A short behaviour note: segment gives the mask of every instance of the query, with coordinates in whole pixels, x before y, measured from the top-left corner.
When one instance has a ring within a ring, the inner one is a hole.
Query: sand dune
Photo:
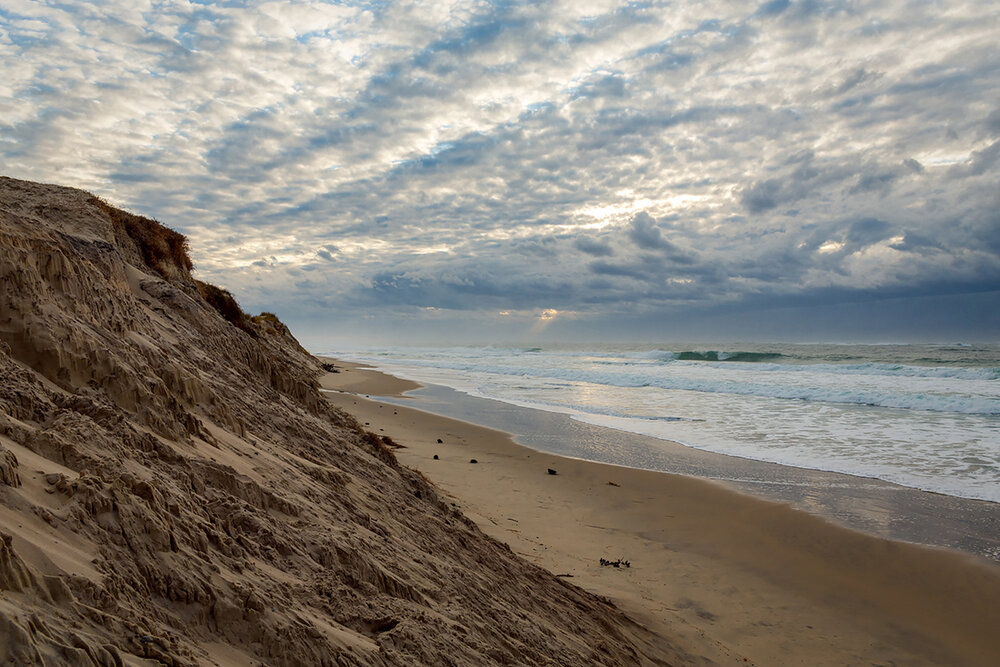
[[[715,653],[681,648],[669,632],[653,632],[599,597],[512,553],[443,499],[423,476],[400,464],[380,436],[322,398],[316,379],[323,371],[274,316],[246,317],[225,292],[193,280],[182,240],[153,222],[112,209],[82,191],[3,178],[0,184],[0,657],[9,664],[136,665],[481,665],[686,664],[706,662]]]

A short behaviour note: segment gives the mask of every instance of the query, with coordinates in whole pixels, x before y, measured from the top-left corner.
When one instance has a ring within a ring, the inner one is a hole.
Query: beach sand
[[[691,653],[719,663],[830,665],[859,664],[907,664],[996,665],[1000,658],[1000,567],[967,554],[892,541],[850,530],[788,506],[748,496],[709,480],[600,464],[546,454],[518,445],[505,433],[377,400],[416,388],[416,383],[388,376],[363,365],[331,360],[340,371],[321,378],[329,400],[401,446],[395,452],[400,462],[421,472],[483,530],[525,558],[590,591],[607,597],[637,621],[674,640]],[[630,567],[601,566],[600,559],[629,561]]]

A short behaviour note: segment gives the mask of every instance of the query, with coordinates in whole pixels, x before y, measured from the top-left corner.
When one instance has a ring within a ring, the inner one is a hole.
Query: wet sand
[[[548,454],[517,444],[507,433],[398,404],[438,409],[446,403],[454,410],[478,409],[476,422],[488,411],[435,389],[418,399],[398,397],[417,384],[337,361],[342,371],[322,379],[331,401],[404,446],[395,452],[401,462],[424,473],[485,531],[526,558],[588,590],[610,597],[626,612],[658,632],[677,639],[692,653],[720,663],[734,661],[761,664],[996,664],[1000,657],[1000,567],[980,557],[884,539],[848,528],[790,506],[738,492],[733,485],[777,489],[794,497],[787,503],[808,504],[818,495],[851,497],[840,504],[867,522],[872,533],[899,531],[894,498],[904,493],[856,478],[845,490],[823,472],[812,487],[808,470],[794,483],[775,477],[774,466],[725,457],[726,463],[682,446],[663,455],[677,458],[679,468],[714,469],[719,481],[608,465]],[[532,431],[516,421],[545,418],[504,415],[506,407],[495,416],[509,432]],[[569,440],[594,436],[593,427],[567,420],[582,427]],[[629,561],[630,568],[602,566],[600,559]]]
[[[665,440],[583,423],[566,415],[515,406],[498,401],[472,397],[444,386],[427,386],[412,390],[402,397],[387,396],[383,400],[509,432],[518,443],[540,451],[616,465],[627,459],[630,467],[682,474],[713,480],[750,495],[787,504],[852,528],[886,538],[960,550],[1000,562],[1000,503],[960,498],[915,489],[876,479],[782,465],[709,452]]]

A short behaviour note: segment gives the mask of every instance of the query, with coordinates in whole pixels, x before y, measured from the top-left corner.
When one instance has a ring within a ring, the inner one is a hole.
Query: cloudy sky
[[[200,278],[231,289],[248,311],[274,310],[315,348],[325,340],[548,338],[899,340],[1000,338],[1000,2],[774,0],[770,2],[569,0],[548,2],[432,1],[242,2],[0,0],[0,172],[13,177],[78,186],[188,234]]]

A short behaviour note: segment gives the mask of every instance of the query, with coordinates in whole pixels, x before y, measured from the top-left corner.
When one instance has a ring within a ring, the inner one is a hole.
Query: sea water
[[[806,468],[847,473],[955,496],[1000,502],[1000,345],[679,345],[595,345],[398,347],[339,350],[333,354],[368,363],[395,375],[517,405],[564,413],[580,421],[660,438],[719,453]],[[619,464],[631,464],[625,454]]]

